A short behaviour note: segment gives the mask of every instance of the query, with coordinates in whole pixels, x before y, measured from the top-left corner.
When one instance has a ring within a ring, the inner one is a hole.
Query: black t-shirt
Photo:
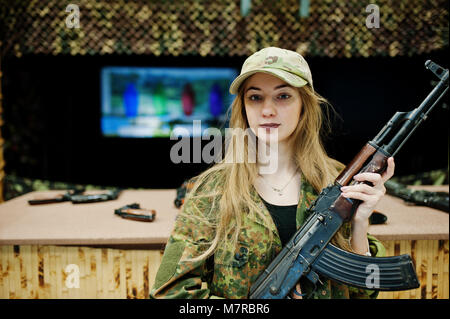
[[[289,240],[292,237],[296,230],[296,217],[297,205],[280,206],[271,204],[267,202],[261,198],[270,213],[279,233],[283,248]]]

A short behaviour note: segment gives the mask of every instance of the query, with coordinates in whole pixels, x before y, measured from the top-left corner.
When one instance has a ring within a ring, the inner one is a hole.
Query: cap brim
[[[245,80],[252,75],[256,73],[265,73],[273,75],[277,77],[294,87],[300,87],[304,86],[309,83],[299,76],[286,71],[280,69],[268,68],[260,68],[262,69],[257,69],[244,73],[240,75],[234,80],[230,86],[229,92],[232,94],[237,94],[240,87]]]

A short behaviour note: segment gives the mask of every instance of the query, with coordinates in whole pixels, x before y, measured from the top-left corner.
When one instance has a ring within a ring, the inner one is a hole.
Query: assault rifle
[[[415,190],[407,188],[405,185],[390,180],[385,183],[385,186],[388,194],[398,197],[406,201],[406,202],[416,204],[414,205],[426,206],[440,210],[449,213],[449,192],[435,192],[423,190]]]
[[[428,60],[424,66],[433,72],[440,80],[423,102],[415,109],[409,112],[397,112],[377,135],[374,139],[368,142],[336,179],[334,183],[323,189],[317,198],[310,206],[310,215],[303,225],[293,236],[282,250],[252,285],[249,297],[253,299],[278,299],[285,298],[303,275],[314,284],[319,281],[320,275],[341,283],[365,289],[391,291],[413,289],[420,286],[411,257],[407,255],[388,257],[371,257],[359,255],[345,251],[329,243],[332,238],[344,223],[351,220],[360,202],[341,196],[341,187],[359,183],[351,179],[357,174],[364,172],[383,173],[387,166],[387,159],[395,155],[429,113],[442,98],[448,90],[448,70]],[[372,274],[378,277],[372,282],[367,280],[372,280]]]
[[[59,195],[55,197],[43,197],[32,199],[27,202],[31,205],[37,205],[70,201],[74,204],[90,203],[97,202],[113,200],[117,199],[117,198],[121,192],[121,189],[109,190],[104,193],[100,194],[83,194],[85,190],[84,189],[80,190],[68,190],[65,194]]]

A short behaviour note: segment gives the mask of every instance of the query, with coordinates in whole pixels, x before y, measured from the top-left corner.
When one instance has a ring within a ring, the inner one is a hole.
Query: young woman
[[[196,177],[194,186],[187,196],[167,244],[163,258],[150,294],[151,298],[247,298],[251,286],[308,216],[307,209],[323,187],[334,181],[344,165],[328,157],[322,145],[320,135],[324,120],[321,104],[326,106],[326,100],[314,91],[311,73],[308,65],[301,55],[295,52],[273,47],[269,47],[256,52],[245,61],[240,74],[231,85],[230,92],[237,95],[231,107],[230,127],[232,134],[223,160]],[[366,173],[355,176],[356,181],[369,181],[373,186],[362,184],[342,188],[344,196],[362,201],[352,221],[343,226],[331,241],[339,247],[362,255],[383,256],[385,251],[380,242],[368,234],[368,220],[375,206],[385,192],[384,184],[394,173],[394,163],[391,157],[384,175]],[[291,298],[376,298],[377,292],[348,287],[325,279],[315,286],[302,278],[291,294]],[[260,145],[268,146],[269,156],[261,156]],[[256,161],[251,160],[252,154],[256,154]],[[252,133],[257,143],[252,143]]]

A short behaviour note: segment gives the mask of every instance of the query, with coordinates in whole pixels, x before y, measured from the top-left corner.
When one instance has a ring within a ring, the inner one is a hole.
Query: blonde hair
[[[233,128],[228,147],[222,160],[195,178],[194,186],[187,195],[185,205],[190,201],[190,205],[196,212],[182,210],[181,215],[186,218],[197,219],[215,229],[214,237],[200,256],[192,259],[196,259],[212,255],[220,242],[227,241],[233,248],[237,243],[242,225],[242,213],[257,214],[268,226],[271,222],[261,209],[256,204],[253,196],[254,192],[253,184],[258,174],[256,163],[248,161],[249,139],[243,138],[242,134],[249,128],[243,100],[243,84],[240,89],[231,106],[230,128]],[[295,154],[295,164],[302,173],[305,179],[318,191],[332,183],[344,165],[328,156],[322,144],[322,134],[329,125],[328,113],[331,105],[308,85],[299,89],[302,102],[302,109],[299,122],[295,130],[289,138],[289,142]],[[341,249],[352,250],[343,226],[331,241]],[[245,161],[234,161],[233,156],[243,158]],[[241,147],[235,142],[244,141],[245,145]],[[273,242],[273,234],[269,230],[270,242]],[[215,185],[207,190],[203,185]],[[205,207],[209,207],[210,211],[202,211]],[[202,205],[204,200],[208,201],[208,205]],[[322,110],[321,105],[325,107],[325,114]]]

